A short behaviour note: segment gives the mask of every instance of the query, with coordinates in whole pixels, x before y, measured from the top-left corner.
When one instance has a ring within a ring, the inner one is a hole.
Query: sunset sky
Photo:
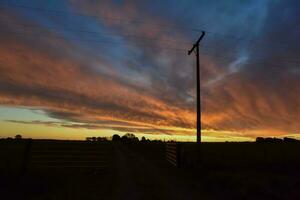
[[[90,136],[110,136],[114,134],[122,135],[128,132],[154,139],[170,139],[195,141],[196,114],[195,89],[195,56],[186,54],[203,30],[207,32],[200,48],[203,141],[248,141],[260,136],[300,138],[300,0],[253,0],[245,1],[237,0],[223,1],[201,0],[186,1],[178,0],[131,0],[127,1],[117,0],[53,0],[49,1],[31,0],[5,0],[0,3],[0,137],[11,137],[21,133],[23,137],[65,139],[83,139]]]

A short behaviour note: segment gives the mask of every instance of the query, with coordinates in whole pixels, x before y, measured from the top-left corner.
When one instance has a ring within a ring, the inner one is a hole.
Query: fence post
[[[202,149],[203,143],[201,143],[195,147],[197,148],[196,155],[196,168],[199,167],[203,167],[202,164],[203,160],[202,153]]]
[[[181,160],[181,156],[180,154],[181,152],[179,143],[178,143],[170,142],[172,143],[167,143],[166,146],[166,160],[172,164],[173,165],[177,167],[179,167],[181,165],[180,160]]]
[[[176,158],[177,162],[177,166],[178,168],[182,167],[182,162],[181,157],[182,159],[181,152],[181,144],[180,143],[176,143],[176,149],[177,153],[176,151],[177,160]]]
[[[28,170],[29,163],[30,159],[31,150],[32,146],[32,139],[28,139],[25,145],[24,154],[23,164],[20,174],[21,176],[25,174]]]

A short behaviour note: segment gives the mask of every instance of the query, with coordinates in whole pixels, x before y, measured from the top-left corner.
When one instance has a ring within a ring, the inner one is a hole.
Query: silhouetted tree
[[[146,138],[143,136],[141,140],[141,142],[146,142]]]
[[[134,134],[130,133],[126,133],[126,134],[122,136],[121,140],[125,142],[138,142],[139,140]]]
[[[262,137],[257,137],[256,140],[256,142],[261,143],[265,141],[266,140]]]
[[[112,141],[120,141],[121,139],[121,138],[118,134],[114,134],[112,138]]]
[[[292,143],[296,142],[300,142],[299,140],[292,138],[284,137],[283,141],[286,142],[290,142],[288,143],[292,142]]]
[[[133,139],[137,137],[133,134],[131,133],[127,133],[123,136],[125,136],[129,139]]]
[[[272,143],[276,143],[284,141],[283,140],[279,138],[274,138],[276,137],[272,138],[268,138],[264,139],[266,140],[266,142]]]
[[[125,135],[124,134],[121,138],[121,141],[128,141],[129,140],[127,136]]]
[[[134,142],[139,142],[139,138],[137,137],[135,137],[131,140]]]
[[[22,138],[23,137],[19,134],[15,136],[16,141],[17,140],[21,140]]]
[[[283,140],[279,138],[274,138],[276,137],[273,138],[269,137],[265,138],[261,137],[257,137],[256,140],[256,142],[261,143],[276,143],[283,142]]]

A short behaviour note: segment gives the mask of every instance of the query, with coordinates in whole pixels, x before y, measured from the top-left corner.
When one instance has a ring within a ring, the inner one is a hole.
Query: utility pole
[[[200,42],[203,38],[205,34],[204,30],[203,32],[202,30],[202,34],[193,46],[188,52],[188,56],[189,55],[193,52],[196,51],[196,59],[197,63],[196,74],[196,80],[197,84],[196,88],[197,92],[197,143],[200,144],[201,142],[201,105],[200,88],[200,67],[199,52],[199,48]]]

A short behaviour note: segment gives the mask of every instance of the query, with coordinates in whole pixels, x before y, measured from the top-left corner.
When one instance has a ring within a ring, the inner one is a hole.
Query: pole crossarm
[[[202,31],[202,34],[193,46],[188,52],[188,55],[190,55],[194,50],[197,46],[199,46],[201,40],[202,40],[205,35],[205,31]]]

